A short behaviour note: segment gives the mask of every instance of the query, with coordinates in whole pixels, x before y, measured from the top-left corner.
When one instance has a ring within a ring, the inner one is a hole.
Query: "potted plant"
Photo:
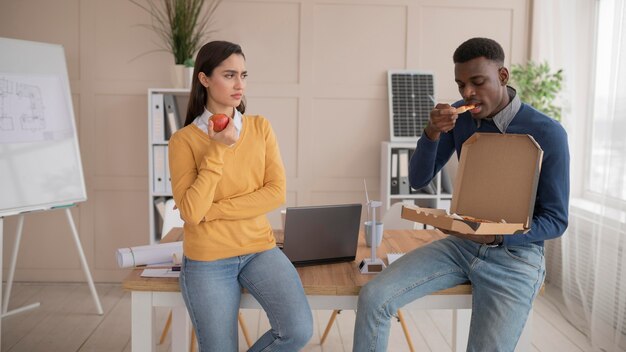
[[[515,87],[522,101],[531,105],[535,108],[554,118],[554,119],[561,122],[561,106],[555,101],[562,90],[563,70],[560,69],[555,72],[551,72],[551,68],[547,62],[539,64],[529,60],[526,64],[516,64],[511,66],[511,70],[512,86]]]
[[[221,0],[162,0],[158,1],[146,0],[128,0],[149,13],[152,18],[152,22],[143,26],[157,33],[161,40],[161,50],[169,51],[174,56],[175,72],[175,87],[183,87],[185,62],[191,59],[214,30],[209,30],[209,25]]]
[[[183,84],[185,88],[190,88],[192,83],[193,77],[193,73],[195,64],[195,60],[192,58],[190,58],[184,61],[184,80]]]

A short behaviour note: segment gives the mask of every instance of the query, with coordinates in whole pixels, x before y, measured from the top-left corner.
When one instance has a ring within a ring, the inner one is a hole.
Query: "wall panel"
[[[297,177],[298,139],[298,101],[294,98],[275,98],[251,97],[248,101],[247,114],[261,115],[269,120],[276,135],[284,164],[287,178]]]
[[[317,117],[310,132],[317,140],[316,152],[309,157],[313,170],[313,178],[326,178],[331,181],[336,178],[357,177],[379,177],[380,141],[388,139],[389,133],[387,114],[387,101],[382,99],[375,100],[371,99],[316,99],[313,105],[313,115]]]
[[[215,24],[216,31],[211,39],[227,40],[240,44],[247,58],[247,67],[250,73],[249,82],[254,83],[286,84],[297,83],[299,79],[299,56],[300,6],[298,2],[244,1],[224,1],[217,12],[220,17],[216,19]]]
[[[115,252],[117,248],[137,246],[146,244],[148,216],[148,210],[146,206],[147,191],[134,191],[118,189],[96,191],[94,195],[94,211],[98,214],[95,218],[95,238],[94,245],[95,253],[93,270],[117,268]]]
[[[326,85],[341,84],[368,85],[386,85],[386,80],[385,72],[389,68],[405,67],[405,47],[407,38],[406,25],[406,6],[373,5],[353,4],[348,5],[323,3],[316,6],[314,16],[314,25],[315,37],[313,45],[315,83]]]
[[[164,46],[158,34],[145,27],[151,25],[151,19],[149,14],[126,0],[116,0],[112,1],[93,1],[86,4],[93,7],[95,18],[83,20],[95,21],[90,27],[93,31],[92,35],[96,44],[93,48],[94,52],[94,62],[89,62],[94,80],[113,81],[144,81],[156,79],[164,84],[169,83],[171,74],[170,65],[174,64],[173,56],[164,50]]]
[[[68,65],[68,72],[70,80],[79,79],[80,50],[79,41],[79,0],[60,0],[56,1],[26,0],[15,1],[3,0],[0,4],[0,37],[5,37],[33,41],[44,42],[63,45],[66,57]]]
[[[132,95],[96,95],[95,100],[95,127],[97,131],[96,138],[93,142],[95,149],[95,175],[99,176],[138,177],[136,176],[147,177],[148,172],[147,121],[146,110],[143,97]]]

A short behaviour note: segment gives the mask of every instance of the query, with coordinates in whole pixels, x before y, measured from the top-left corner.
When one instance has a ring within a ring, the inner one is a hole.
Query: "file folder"
[[[163,143],[165,140],[165,120],[163,98],[163,94],[157,93],[151,95],[152,103],[151,102],[152,135],[152,139],[153,143]]]
[[[452,194],[453,188],[452,184],[452,180],[450,176],[449,172],[445,167],[441,169],[441,192],[443,193]]]
[[[411,194],[429,194],[433,195],[437,193],[437,190],[436,175],[428,184],[423,187],[419,189],[415,189],[409,186],[410,195]],[[411,159],[415,150],[416,149],[409,149],[409,160]]]
[[[399,190],[398,169],[398,149],[394,148],[395,149],[392,149],[391,157],[390,184],[391,188],[390,192],[393,196],[399,194]]]
[[[166,192],[166,185],[165,180],[166,176],[165,171],[165,160],[166,146],[162,145],[154,145],[153,148],[153,178],[154,182],[153,187],[153,192],[156,194],[161,195]]]
[[[169,195],[173,194],[172,193],[171,179],[169,165],[169,157],[168,152],[169,154],[169,149],[166,145],[165,148],[165,192]]]
[[[165,198],[163,197],[158,197],[154,199],[154,203],[155,209],[157,210],[156,214],[162,222],[165,216]]]
[[[163,97],[164,99],[165,113],[167,124],[168,132],[167,134],[168,138],[180,128],[180,119],[178,113],[177,105],[176,103],[175,96],[171,94],[164,94]]]
[[[163,197],[158,197],[154,199],[154,207],[156,211],[155,213],[154,211],[154,221],[155,229],[157,234],[161,234],[163,226],[163,224],[165,216],[165,198]]]
[[[399,161],[399,168],[398,172],[399,182],[399,194],[410,194],[410,190],[409,179],[408,180],[409,173],[408,169],[409,165],[409,149],[399,149],[398,153]]]
[[[436,175],[428,184],[417,191],[419,193],[429,194],[433,195],[437,193],[437,190]]]
[[[409,185],[409,193],[412,194],[419,194],[420,192]],[[413,156],[415,149],[408,149],[409,151],[409,163],[410,165],[410,161]]]

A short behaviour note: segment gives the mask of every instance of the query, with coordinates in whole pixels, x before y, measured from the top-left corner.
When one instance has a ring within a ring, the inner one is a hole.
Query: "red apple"
[[[210,119],[213,123],[213,129],[215,132],[219,132],[223,130],[228,124],[230,119],[227,115],[223,114],[215,114],[210,117]]]

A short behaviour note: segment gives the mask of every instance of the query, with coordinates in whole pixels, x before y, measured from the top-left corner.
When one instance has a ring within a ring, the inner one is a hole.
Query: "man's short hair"
[[[479,57],[484,57],[489,60],[503,64],[505,56],[503,49],[499,43],[491,39],[478,37],[476,38],[472,38],[462,43],[455,51],[453,55],[453,59],[454,63],[463,63]]]

